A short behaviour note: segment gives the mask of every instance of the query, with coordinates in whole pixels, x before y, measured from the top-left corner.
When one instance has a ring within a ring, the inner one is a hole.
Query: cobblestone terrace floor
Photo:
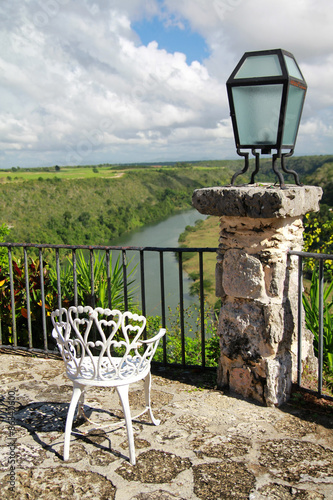
[[[2,394],[1,415],[1,499],[109,499],[124,500],[267,499],[333,499],[333,418],[332,407],[310,401],[306,404],[289,404],[282,408],[267,408],[218,391],[205,382],[198,374],[188,372],[172,378],[167,372],[154,375],[152,395],[156,417],[161,418],[161,425],[156,427],[144,422],[134,422],[137,462],[133,468],[127,461],[128,451],[125,428],[96,430],[89,424],[78,422],[76,428],[84,435],[72,437],[70,460],[64,464],[62,459],[64,422],[71,394],[71,383],[63,376],[63,360],[38,358],[2,353],[0,357]],[[87,412],[93,420],[102,421],[111,418],[104,410],[112,412],[114,421],[121,414],[117,394],[107,389],[90,389],[87,400]],[[131,389],[131,407],[136,410],[142,408],[142,387],[139,383]],[[8,458],[12,449],[15,455],[15,492],[10,491]],[[9,422],[10,413],[9,396],[15,394],[15,432],[11,434]],[[13,438],[17,439],[15,447],[10,448]]]

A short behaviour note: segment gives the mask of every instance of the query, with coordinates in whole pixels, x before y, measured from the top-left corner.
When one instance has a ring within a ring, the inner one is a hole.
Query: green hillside
[[[103,165],[79,167],[53,167],[33,169],[14,168],[10,170],[0,170],[1,195],[0,200],[0,224],[5,223],[11,230],[7,240],[13,242],[22,242],[60,244],[107,244],[112,240],[122,234],[151,222],[155,222],[176,212],[190,207],[193,190],[201,187],[216,186],[229,184],[233,173],[243,168],[243,160],[227,161],[208,161],[153,165]],[[303,184],[319,185],[324,188],[323,204],[333,206],[333,156],[312,156],[310,157],[290,157],[286,163],[288,167],[297,171]],[[271,160],[262,159],[260,172],[254,179],[258,182],[276,182],[276,178],[271,169]],[[249,182],[254,166],[252,159],[248,174],[237,177],[237,184]],[[293,177],[285,175],[286,183],[294,183]]]
[[[125,232],[161,219],[180,210],[190,207],[193,190],[202,186],[221,185],[230,181],[231,172],[227,169],[174,168],[136,169],[109,178],[100,171],[93,177],[68,179],[62,175],[54,175],[33,180],[23,178],[1,183],[0,211],[1,215],[0,222],[8,225],[11,229],[7,240],[13,242],[23,242],[61,244],[107,244],[112,240]]]

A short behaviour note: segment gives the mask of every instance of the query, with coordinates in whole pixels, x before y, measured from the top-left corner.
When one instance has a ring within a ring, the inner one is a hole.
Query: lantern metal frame
[[[249,152],[240,151],[243,149],[250,149],[255,158],[255,169],[252,174],[250,183],[253,184],[255,176],[259,171],[260,165],[260,150],[262,154],[271,154],[272,149],[277,151],[272,156],[272,168],[279,180],[281,188],[285,187],[283,175],[279,171],[277,165],[277,159],[281,157],[281,167],[283,172],[293,175],[297,185],[301,185],[298,175],[295,171],[287,169],[284,161],[286,157],[292,156],[297,136],[305,98],[307,86],[301,71],[294,56],[288,51],[280,49],[258,51],[246,52],[242,57],[229,78],[226,84],[230,110],[230,114],[233,128],[237,154],[245,158],[245,164],[242,170],[234,174],[231,181],[231,185],[234,184],[236,177],[246,172],[249,167]],[[232,89],[236,87],[250,87],[271,85],[278,84],[282,85],[282,92],[277,131],[276,142],[272,143],[256,142],[255,144],[241,143]],[[277,55],[282,74],[274,76],[259,76],[242,78],[236,76],[246,59],[255,56],[267,56],[269,55]],[[289,90],[291,86],[298,87],[304,91],[303,98],[300,109],[299,117],[295,132],[294,144],[283,144],[283,136],[285,128]],[[288,56],[293,60],[302,79],[290,75],[287,66],[284,56]],[[283,150],[290,150],[284,153]]]

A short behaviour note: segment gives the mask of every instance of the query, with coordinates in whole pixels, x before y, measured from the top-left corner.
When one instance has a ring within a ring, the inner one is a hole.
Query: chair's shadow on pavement
[[[66,420],[68,411],[69,403],[49,402],[35,402],[25,405],[21,405],[16,408],[14,413],[15,425],[27,429],[34,440],[45,450],[49,451],[62,460],[63,456],[54,447],[55,444],[63,443]],[[97,448],[113,454],[118,458],[122,457],[126,459],[119,451],[113,450],[111,446],[111,440],[108,434],[111,429],[107,429],[108,433],[98,428],[88,429],[79,429],[85,422],[85,418],[76,416],[74,420],[72,431],[77,439],[93,444]],[[90,418],[92,413],[98,413],[105,414],[119,420],[119,426],[113,428],[112,431],[116,430],[123,427],[122,422],[123,420],[116,415],[106,410],[93,408],[84,405],[84,412],[86,417]],[[57,436],[52,444],[48,444],[40,437],[39,433],[51,433],[54,432],[61,433],[61,437]],[[0,421],[9,423],[8,417],[8,413],[0,411]],[[101,445],[99,441],[101,436],[107,441],[108,445]]]

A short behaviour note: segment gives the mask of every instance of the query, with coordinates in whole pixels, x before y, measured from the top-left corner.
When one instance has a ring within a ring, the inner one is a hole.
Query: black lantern
[[[241,149],[251,149],[256,159],[256,167],[251,178],[251,184],[254,183],[254,178],[259,169],[260,150],[264,154],[271,154],[272,149],[277,151],[273,156],[273,170],[279,179],[281,188],[285,186],[283,176],[277,169],[276,160],[281,157],[281,167],[284,172],[293,174],[297,185],[300,185],[297,173],[286,168],[284,164],[284,158],[293,154],[302,111],[307,87],[306,83],[294,57],[291,53],[281,49],[269,50],[245,53],[227,81],[227,90],[237,152],[241,156],[245,157],[245,168],[233,176],[231,184],[233,184],[237,176],[247,171],[249,152],[241,152]]]

